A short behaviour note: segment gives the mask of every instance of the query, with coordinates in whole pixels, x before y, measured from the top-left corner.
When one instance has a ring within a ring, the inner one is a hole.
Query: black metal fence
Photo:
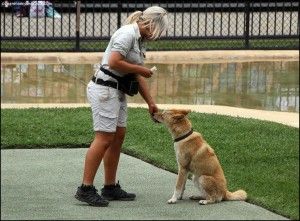
[[[98,1],[94,0],[70,1],[55,0],[51,1],[1,1],[1,52],[38,51],[104,51],[112,33],[117,30],[128,15],[136,10],[142,10],[153,5],[159,5],[169,11],[169,28],[166,35],[156,42],[147,42],[147,50],[197,50],[242,49],[299,49],[299,1],[229,1],[225,2],[215,1],[190,1],[162,0],[157,3],[153,1],[132,1],[128,0],[118,1]]]

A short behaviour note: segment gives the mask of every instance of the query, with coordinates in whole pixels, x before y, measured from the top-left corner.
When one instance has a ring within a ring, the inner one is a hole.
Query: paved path
[[[37,220],[90,220],[94,219],[101,220],[169,220],[173,219],[180,220],[285,220],[286,218],[273,213],[267,210],[245,202],[222,202],[218,204],[202,206],[196,202],[188,199],[189,194],[196,193],[191,181],[187,181],[185,198],[172,206],[166,203],[171,196],[176,178],[174,174],[122,153],[120,160],[118,178],[124,189],[137,193],[137,201],[127,202],[112,202],[105,208],[89,207],[73,198],[77,187],[81,182],[84,158],[86,151],[85,147],[80,149],[67,149],[1,150],[1,220]],[[100,190],[103,178],[103,170],[102,165],[96,177],[95,185]]]

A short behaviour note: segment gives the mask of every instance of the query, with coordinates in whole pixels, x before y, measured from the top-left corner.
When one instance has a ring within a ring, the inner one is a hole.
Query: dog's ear
[[[182,112],[185,116],[186,115],[192,111],[189,109],[184,109],[186,110],[182,110]]]
[[[180,119],[184,118],[187,114],[191,112],[192,111],[188,109],[184,109],[182,110],[177,110],[175,114],[173,116],[174,119]]]

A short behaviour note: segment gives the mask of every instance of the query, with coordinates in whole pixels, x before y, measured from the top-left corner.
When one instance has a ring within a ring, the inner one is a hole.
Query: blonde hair
[[[160,37],[162,33],[166,31],[168,27],[168,23],[167,12],[166,10],[158,6],[152,6],[143,11],[136,11],[134,12],[125,20],[124,25],[129,24],[131,24],[135,22],[139,22],[141,24],[145,27],[149,27],[152,34],[151,38],[155,40],[156,39]]]

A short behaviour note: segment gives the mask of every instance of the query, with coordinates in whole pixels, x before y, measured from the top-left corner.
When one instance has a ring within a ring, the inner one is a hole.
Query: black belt
[[[117,89],[118,89],[118,83],[113,81],[105,81],[99,78],[97,78],[94,76],[93,75],[92,80],[93,82],[100,85],[111,87]]]

